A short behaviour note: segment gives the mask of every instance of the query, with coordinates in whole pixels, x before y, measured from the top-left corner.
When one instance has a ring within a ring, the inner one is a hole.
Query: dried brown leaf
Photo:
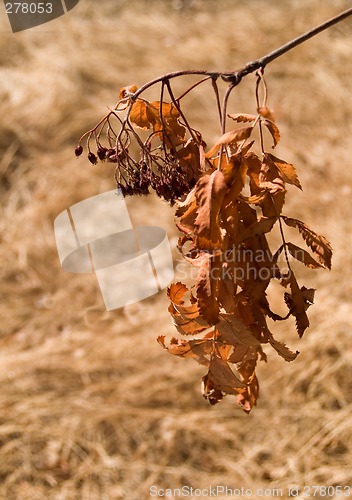
[[[280,132],[276,124],[272,121],[268,119],[264,119],[262,122],[267,128],[269,131],[273,139],[273,148],[276,147],[276,146],[280,140]]]
[[[306,313],[307,306],[305,297],[303,292],[307,289],[304,286],[300,289],[293,273],[291,272],[290,280],[290,284],[291,294],[286,294],[285,300],[287,301],[286,297],[289,295],[291,299],[289,303],[290,311],[296,319],[296,327],[299,337],[302,337],[305,331],[309,326],[309,321],[308,317]]]
[[[232,182],[225,196],[224,205],[227,205],[228,203],[237,199],[245,185],[246,178],[246,174],[248,166],[240,153],[231,157],[229,164],[233,167],[232,174]]]
[[[204,174],[198,181],[195,188],[195,195],[198,207],[197,212],[197,216],[194,223],[196,236],[196,245],[199,249],[212,250],[221,247],[222,237],[219,221],[219,215],[225,193],[227,189],[227,185],[225,181],[224,176],[221,171],[217,170],[210,175]]]
[[[257,378],[255,374],[254,374],[250,382],[244,391],[237,395],[236,400],[237,404],[242,407],[243,411],[248,414],[250,413],[254,406],[256,406],[257,400],[259,396],[259,383]]]
[[[209,360],[206,356],[212,352],[213,346],[213,341],[206,339],[193,340],[189,341],[181,339],[172,338],[169,343],[169,345],[166,345],[165,340],[165,336],[160,336],[156,339],[160,345],[171,354],[177,356],[185,358],[193,358],[199,363],[203,365],[209,365]]]
[[[282,218],[287,225],[291,227],[297,228],[308,246],[318,258],[318,261],[326,268],[331,269],[332,249],[331,245],[328,241],[324,236],[319,235],[312,230],[303,222],[297,219],[282,216]]]
[[[175,213],[175,216],[180,218],[179,222],[175,223],[178,229],[187,235],[189,235],[194,232],[195,226],[195,222],[197,215],[198,205],[195,196],[195,191],[196,190],[192,189],[184,201],[178,204],[178,207]]]
[[[199,308],[202,316],[211,326],[218,322],[219,313],[218,290],[219,285],[217,277],[220,271],[211,255],[205,252],[201,252],[198,258],[193,261],[194,265],[200,267],[195,285]]]
[[[265,217],[276,217],[280,215],[282,211],[285,201],[286,190],[279,190],[274,194],[267,192],[263,199],[260,203],[260,206]]]
[[[209,328],[207,323],[201,318],[198,304],[196,299],[190,293],[190,305],[184,305],[184,296],[189,293],[188,289],[183,283],[180,282],[171,284],[167,291],[170,301],[169,311],[173,319],[173,322],[177,330],[184,335],[197,334]]]
[[[226,393],[227,394],[237,394],[239,388],[246,388],[245,384],[236,376],[229,366],[227,362],[217,355],[213,355],[210,360],[208,377],[213,382],[214,388]]]
[[[219,303],[222,308],[229,313],[234,312],[235,308],[234,298],[236,294],[237,290],[237,286],[234,278],[234,274],[228,262],[224,262],[222,266],[221,279],[219,282],[219,290],[218,297]]]
[[[241,153],[231,156],[228,160],[227,155],[222,155],[220,166],[219,163],[219,158],[214,159],[214,166],[222,172],[227,185],[230,186],[238,176],[242,161],[242,157]],[[242,184],[241,190],[243,186]]]
[[[153,126],[153,131],[156,132],[160,140],[164,142],[164,144],[171,148],[175,148],[179,145],[184,143],[184,141],[186,130],[184,126],[180,125],[178,119],[180,115],[176,107],[171,103],[162,102],[160,106],[160,101],[155,101],[147,104],[147,115],[150,122]]]
[[[214,385],[212,381],[209,377],[207,373],[202,379],[202,387],[203,397],[208,400],[211,405],[215,405],[216,404],[221,400],[223,399],[223,395],[221,391],[217,389],[214,388]]]
[[[275,194],[281,191],[285,191],[285,184],[280,174],[280,171],[275,163],[265,154],[263,160],[261,169],[259,175],[259,184],[260,188],[265,189],[271,194]]]
[[[294,166],[280,159],[269,153],[265,153],[265,157],[267,162],[272,162],[276,167],[279,171],[284,182],[294,185],[302,190],[302,187],[300,183]]]
[[[241,362],[245,357],[249,351],[250,350],[250,346],[243,344],[238,344],[234,345],[232,353],[228,359],[229,362],[236,364]]]
[[[242,320],[233,314],[220,314],[219,321],[216,325],[217,330],[221,335],[221,339],[228,343],[233,345],[240,344],[248,346],[256,346],[260,345],[260,341],[254,337],[252,333]]]
[[[249,238],[267,233],[271,231],[274,225],[278,218],[276,217],[271,217],[267,218],[263,216],[260,220],[255,222],[241,232],[238,243],[242,242]]]
[[[306,307],[307,310],[314,302],[315,289],[307,289],[307,288],[303,286],[301,289],[302,295],[304,299]]]
[[[218,342],[216,342],[216,347],[217,353],[223,360],[228,361],[231,354],[233,350],[233,346],[229,344],[222,344]]]
[[[275,122],[275,119],[273,111],[268,108],[269,107],[264,106],[263,107],[259,107],[257,111],[262,117],[267,119],[271,121],[271,122]]]
[[[258,156],[254,152],[249,152],[244,156],[244,160],[247,165],[247,174],[250,180],[250,191],[252,196],[260,194],[263,190],[261,186],[260,187],[260,182],[259,175],[262,167],[262,163]]]
[[[257,205],[261,205],[264,200],[266,196],[266,194],[267,193],[263,192],[260,194],[249,196],[247,197],[240,194],[240,196],[239,194],[240,199],[249,204]]]
[[[276,350],[279,355],[289,362],[295,360],[299,353],[299,351],[294,352],[289,349],[285,344],[280,342],[275,339],[274,338],[270,332],[268,332],[269,334],[269,342],[272,347]]]
[[[193,140],[189,140],[186,145],[182,147],[177,150],[177,159],[182,170],[188,173],[190,177],[197,177],[201,174],[202,169],[200,161],[200,151],[198,146]]]
[[[314,259],[313,258],[308,252],[290,242],[287,242],[286,246],[290,254],[297,260],[301,262],[306,266],[310,268],[319,268],[324,267]]]
[[[161,106],[160,101],[146,102],[145,100],[146,106],[146,110],[148,117],[149,122],[154,125],[157,124],[161,124],[162,120],[167,122],[172,121],[177,121],[179,114],[177,110],[172,103],[167,103],[163,102]]]
[[[206,158],[211,158],[219,149],[221,145],[227,145],[238,142],[242,142],[250,137],[252,131],[252,127],[245,127],[239,129],[230,131],[222,135],[218,141],[206,154]]]
[[[167,293],[168,297],[169,296],[171,302],[176,305],[180,306],[180,305],[184,304],[184,297],[189,291],[186,285],[181,282],[176,282],[178,283],[172,283],[169,288],[168,286]]]
[[[134,94],[138,89],[137,85],[136,84],[132,84],[134,85],[126,86],[121,88],[119,94],[119,100],[125,99],[129,97],[131,95],[129,94]]]
[[[129,117],[132,123],[139,128],[146,130],[150,129],[152,124],[149,117],[147,113],[148,105],[147,103],[141,100],[137,100],[137,101],[133,103],[130,113]]]
[[[243,113],[240,113],[236,114],[228,114],[228,117],[239,123],[241,122],[245,123],[247,122],[251,122],[255,121],[256,117],[255,115]]]

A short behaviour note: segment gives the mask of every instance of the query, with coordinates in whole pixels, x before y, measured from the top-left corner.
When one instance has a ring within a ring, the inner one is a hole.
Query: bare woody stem
[[[323,31],[352,15],[352,8],[349,8],[336,16],[292,40],[277,49],[257,60],[249,63],[243,68],[233,73],[219,75],[226,81],[231,81],[235,80],[236,84],[240,82],[242,78],[248,74],[252,73],[258,69],[263,68],[269,63],[311,38]]]
[[[232,84],[232,88],[236,86],[241,82],[242,78],[254,72],[260,68],[264,68],[268,64],[299,45],[323,31],[352,15],[352,8],[349,8],[336,16],[312,29],[285,44],[259,59],[248,63],[242,68],[233,72],[222,72],[202,70],[183,70],[166,74],[152,80],[146,83],[135,92],[132,97],[133,101],[148,88],[160,82],[164,82],[177,77],[189,75],[201,75],[208,76],[215,80],[220,77],[224,80]]]

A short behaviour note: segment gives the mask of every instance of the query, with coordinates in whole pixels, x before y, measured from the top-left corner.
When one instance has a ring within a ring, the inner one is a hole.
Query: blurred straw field
[[[299,269],[299,283],[316,289],[316,304],[308,310],[311,327],[299,341],[292,321],[289,329],[274,324],[275,335],[301,354],[289,364],[268,348],[268,364],[260,363],[258,372],[261,389],[258,405],[248,417],[228,398],[213,407],[201,397],[200,380],[205,370],[192,361],[174,358],[163,351],[155,340],[157,334],[174,335],[164,291],[138,304],[107,312],[93,274],[68,274],[60,268],[52,225],[56,215],[78,201],[114,188],[112,164],[90,165],[85,158],[76,159],[73,152],[79,136],[94,124],[117,102],[120,86],[143,83],[166,72],[182,69],[235,70],[350,6],[348,0],[286,0],[152,1],[82,0],[70,13],[43,26],[12,35],[2,5],[0,23],[0,245],[0,498],[8,500],[137,500],[150,498],[150,487],[167,488],[219,486],[282,489],[282,498],[288,498],[288,488],[297,485],[352,486],[352,314],[351,253],[352,139],[352,17],[314,38],[265,68],[271,106],[274,110],[283,137],[276,154],[295,164],[304,190],[289,189],[285,214],[306,221],[311,227],[328,238],[334,248],[333,271]],[[127,200],[133,223],[164,226],[174,244],[177,235],[170,206],[153,196]],[[188,115],[210,145],[219,134],[212,92],[201,89],[188,99]],[[248,76],[234,92],[229,112],[255,112],[254,76]],[[176,280],[179,258],[175,250]]]

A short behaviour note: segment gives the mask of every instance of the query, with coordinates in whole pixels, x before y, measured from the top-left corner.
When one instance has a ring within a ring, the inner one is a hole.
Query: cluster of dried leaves
[[[331,268],[332,249],[328,241],[313,231],[304,222],[282,215],[286,192],[286,183],[302,189],[294,166],[266,151],[264,144],[264,131],[268,130],[275,148],[281,137],[271,110],[266,106],[266,88],[262,73],[258,71],[256,91],[257,114],[226,114],[226,102],[218,113],[223,124],[228,116],[235,124],[234,129],[222,134],[214,146],[208,150],[200,132],[190,126],[181,108],[180,99],[195,86],[176,99],[167,79],[162,81],[160,101],[149,102],[142,98],[135,85],[121,89],[119,103],[99,124],[83,136],[88,138],[88,158],[94,164],[99,159],[116,163],[115,179],[123,194],[147,194],[150,188],[169,202],[176,203],[177,228],[181,231],[178,247],[184,258],[197,269],[197,278],[191,289],[179,281],[168,288],[169,310],[176,328],[182,336],[166,342],[165,336],[159,336],[158,341],[170,354],[193,359],[208,368],[203,380],[203,395],[213,405],[228,394],[234,395],[238,404],[248,413],[256,403],[260,391],[255,371],[258,359],[267,360],[261,344],[269,344],[287,361],[293,361],[298,354],[274,338],[267,320],[282,321],[294,316],[299,338],[310,325],[306,310],[313,303],[314,291],[298,284],[291,264],[293,259],[310,268]],[[266,290],[273,279],[281,284],[287,309],[286,316],[279,316],[271,309]],[[311,253],[287,240],[284,233],[285,226],[297,229]],[[282,242],[273,253],[266,237],[274,228],[278,229]],[[260,155],[254,149],[254,130],[258,130]],[[121,125],[118,134],[113,129],[112,118],[116,118]],[[163,102],[165,85],[171,98],[171,103]],[[259,86],[264,85],[264,99],[259,103]],[[83,149],[80,142],[75,150],[78,157]],[[93,139],[96,145],[96,154],[89,148]],[[107,145],[100,143],[103,131]],[[281,255],[284,259],[284,266],[278,261]]]

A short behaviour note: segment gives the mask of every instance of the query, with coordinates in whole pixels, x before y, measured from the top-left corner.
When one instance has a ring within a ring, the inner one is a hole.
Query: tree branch
[[[257,60],[249,63],[243,68],[233,73],[221,74],[222,80],[233,82],[237,85],[244,76],[253,72],[260,68],[264,68],[269,63],[316,35],[352,15],[352,8],[350,8],[338,15],[323,23],[283,45],[277,49]]]
[[[323,31],[352,15],[352,8],[349,8],[336,16],[301,35],[285,44],[259,59],[248,63],[242,68],[233,72],[222,72],[202,70],[184,70],[173,72],[163,75],[148,82],[138,89],[131,98],[133,101],[148,88],[160,82],[164,82],[177,77],[189,75],[199,75],[208,76],[215,80],[221,77],[223,80],[231,83],[233,87],[237,86],[244,77],[254,72],[260,68],[264,68],[268,64],[299,45]]]

